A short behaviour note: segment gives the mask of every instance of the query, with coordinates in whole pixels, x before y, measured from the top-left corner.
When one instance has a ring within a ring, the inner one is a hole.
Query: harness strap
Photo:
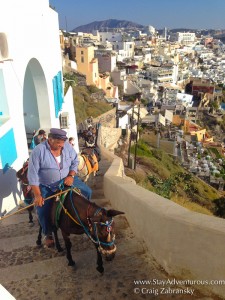
[[[26,210],[31,207],[35,206],[34,203],[31,204],[23,208],[19,209],[13,213],[5,215],[2,217],[0,217],[0,221],[7,218],[19,213],[22,211]],[[66,192],[67,191],[60,191],[59,193],[52,195],[44,199],[44,201],[51,199]]]
[[[82,171],[84,169],[85,165],[85,160],[84,155],[81,155],[83,158],[84,163],[82,167],[79,171]]]
[[[86,165],[87,169],[87,174],[84,176],[88,176],[86,175],[90,174],[90,169],[87,162],[88,160],[88,159],[84,154],[80,155],[83,157],[84,161],[84,166]],[[83,168],[84,168],[84,167],[83,167]]]
[[[82,196],[80,189],[79,189],[75,187],[71,187],[71,188],[67,190],[67,192],[61,195],[60,194],[60,198],[58,198],[58,203],[59,201],[60,207],[59,204],[56,208],[55,217],[55,224],[58,229],[59,225],[59,220],[61,212],[61,209],[63,209],[64,213],[68,215],[77,225],[81,226],[79,222],[78,224],[78,221],[74,219],[68,211],[64,206],[64,203],[66,196],[69,192],[71,193],[73,192],[81,196]],[[62,182],[60,185],[60,188],[64,188],[64,184]]]
[[[64,206],[62,202],[61,203],[61,199],[58,200],[65,214],[69,216],[77,225],[81,226],[80,222],[79,224],[78,221],[73,218],[73,217]]]

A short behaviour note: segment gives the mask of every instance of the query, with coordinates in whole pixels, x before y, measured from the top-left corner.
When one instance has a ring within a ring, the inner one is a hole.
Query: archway
[[[37,59],[33,58],[29,61],[25,73],[23,91],[23,107],[24,121],[28,142],[29,143],[32,136],[33,131],[42,128],[50,128],[50,113],[48,92],[46,80],[44,72],[41,65]]]

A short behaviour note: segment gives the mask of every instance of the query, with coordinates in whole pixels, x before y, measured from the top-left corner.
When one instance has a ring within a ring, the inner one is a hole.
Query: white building
[[[112,46],[112,49],[118,53],[117,58],[118,61],[123,61],[123,60],[128,58],[128,59],[133,57],[134,53],[134,43],[133,41],[129,42],[127,41],[123,41],[121,42],[111,42]]]
[[[156,34],[156,30],[153,26],[149,25],[148,27],[147,25],[147,29],[148,33],[152,34],[150,35],[155,35]]]
[[[6,213],[13,209],[20,199],[20,195],[16,177],[16,173],[22,166],[29,156],[28,147],[27,134],[32,133],[34,129],[60,127],[59,116],[64,101],[62,79],[62,62],[59,37],[58,15],[54,10],[50,8],[48,0],[21,0],[19,1],[9,0],[2,3],[0,13],[0,214]]]
[[[177,93],[176,100],[177,100],[177,104],[181,104],[185,107],[187,108],[188,107],[192,107],[193,105],[193,95],[191,95],[183,93]]]
[[[114,42],[122,42],[123,40],[123,34],[120,32],[99,32],[99,38],[100,42],[107,42],[105,41]]]
[[[178,66],[175,64],[167,64],[169,65],[164,65],[161,67],[151,67],[146,70],[146,73],[150,80],[157,84],[160,84],[168,82],[175,83],[177,82],[178,72]]]
[[[196,37],[195,33],[187,32],[177,32],[177,39],[178,43],[180,43],[186,45],[194,43],[196,39]]]

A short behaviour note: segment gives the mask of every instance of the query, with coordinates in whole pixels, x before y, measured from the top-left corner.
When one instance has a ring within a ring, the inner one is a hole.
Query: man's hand
[[[73,184],[74,178],[71,176],[67,176],[64,180],[64,184],[68,186],[72,186]]]
[[[42,196],[40,195],[35,195],[34,201],[34,205],[36,206],[40,206],[40,207],[44,205],[44,200]]]

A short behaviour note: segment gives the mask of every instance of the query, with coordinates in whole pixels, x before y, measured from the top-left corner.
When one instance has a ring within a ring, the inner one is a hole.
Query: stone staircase
[[[104,262],[105,272],[101,276],[96,270],[96,252],[93,245],[86,236],[71,236],[73,257],[76,262],[76,268],[68,267],[65,252],[59,253],[54,249],[37,248],[36,243],[38,227],[36,216],[34,226],[30,227],[28,223],[28,213],[25,211],[4,220],[0,221],[0,282],[16,300],[78,300],[145,299],[155,299],[159,300],[170,299],[184,300],[203,299],[216,299],[200,295],[195,289],[193,296],[181,294],[160,294],[163,286],[149,283],[141,284],[135,284],[133,280],[166,280],[170,277],[159,267],[155,261],[149,254],[143,242],[138,239],[133,233],[126,219],[126,215],[115,216],[116,230],[116,237],[117,251],[115,259],[111,262]],[[93,199],[98,205],[110,208],[110,203],[104,198],[103,189],[103,176],[109,166],[109,162],[103,158],[100,164],[100,173],[97,177],[89,179],[89,184],[93,190]],[[187,287],[170,285],[170,289],[187,289]],[[4,296],[0,294],[0,299],[5,300]],[[61,244],[64,246],[62,238],[60,235]],[[190,289],[194,287],[188,287]]]

